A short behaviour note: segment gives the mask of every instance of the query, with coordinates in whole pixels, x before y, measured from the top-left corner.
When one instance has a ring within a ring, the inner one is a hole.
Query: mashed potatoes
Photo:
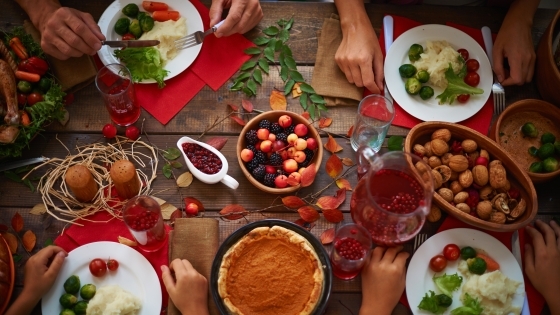
[[[447,88],[447,81],[445,78],[445,72],[449,67],[450,62],[455,73],[461,70],[463,64],[458,61],[459,53],[445,41],[427,41],[426,46],[418,61],[414,62],[413,65],[419,70],[426,70],[430,75],[429,84],[443,88]]]
[[[93,298],[89,301],[86,315],[137,315],[142,306],[142,301],[137,297],[126,291],[117,285],[112,285],[99,288]]]
[[[163,22],[154,22],[154,26],[152,30],[143,34],[139,39],[142,40],[159,40],[160,44],[156,46],[160,53],[162,61],[164,65],[176,56],[178,52],[174,45],[174,41],[187,35],[186,19],[182,17],[175,21],[171,20]]]

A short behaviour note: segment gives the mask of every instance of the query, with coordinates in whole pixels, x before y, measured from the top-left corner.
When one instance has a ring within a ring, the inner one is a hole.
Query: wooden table
[[[251,185],[243,175],[236,160],[235,145],[241,127],[227,119],[207,134],[202,140],[218,135],[227,137],[229,141],[222,150],[230,162],[230,174],[240,182],[238,190],[231,190],[220,184],[206,185],[196,180],[190,187],[178,189],[173,181],[164,178],[159,168],[158,177],[154,183],[154,191],[163,191],[157,195],[180,208],[183,196],[194,196],[202,201],[209,216],[215,216],[220,209],[229,204],[238,203],[250,210],[262,209],[278,201],[275,195],[264,194]],[[37,137],[28,156],[64,157],[67,152],[55,138],[62,140],[69,148],[98,141],[104,141],[101,135],[102,126],[110,121],[101,99],[94,86],[90,85],[75,94],[75,102],[68,107],[71,119],[65,127],[56,123],[50,126],[44,137]],[[229,112],[227,103],[240,104],[243,95],[229,91],[227,83],[215,92],[206,86],[165,127],[144,111],[140,120],[151,142],[160,148],[173,147],[178,138],[183,135],[199,136],[217,117],[225,117]],[[296,17],[289,43],[300,72],[309,83],[313,73],[317,47],[316,32],[322,28],[323,19],[336,12],[335,5],[327,3],[296,3],[286,2],[274,3],[262,2],[264,18],[258,26],[246,35],[250,39],[255,38],[261,29],[273,24],[281,18]],[[501,8],[420,6],[367,5],[367,10],[375,29],[379,34],[383,14],[401,15],[424,23],[444,23],[450,21],[477,28],[488,25],[494,32],[498,31],[506,10]],[[0,223],[9,224],[11,218],[17,211],[23,216],[26,228],[34,231],[38,238],[34,252],[42,248],[46,241],[55,239],[66,225],[48,216],[37,216],[29,214],[29,210],[41,201],[40,195],[2,176],[0,180]],[[357,279],[350,281],[335,280],[328,308],[327,314],[358,314],[361,298],[361,282]],[[540,219],[549,219],[555,214],[559,214],[560,203],[556,198],[556,188],[560,183],[560,178],[537,186]],[[335,119],[327,131],[344,135],[353,123],[355,112],[354,107],[338,107],[329,109],[328,115]],[[275,68],[271,68],[271,74],[265,77],[263,84],[257,91],[257,97],[251,100],[257,109],[270,110],[268,97],[272,89],[283,85]],[[14,1],[7,1],[0,13],[1,27],[8,29],[15,25],[21,25],[26,16]],[[112,1],[106,0],[92,1],[62,0],[62,4],[91,13],[96,20]],[[526,98],[540,98],[535,84],[528,84],[522,87],[506,87],[507,104]],[[556,11],[539,9],[536,14],[532,33],[535,46]],[[276,211],[247,216],[248,221],[261,220],[263,216],[294,221],[299,218],[298,214],[281,208]],[[312,186],[302,190],[299,195],[305,196],[328,185],[332,179],[324,172],[320,172]],[[17,253],[24,258],[17,264],[16,287],[12,300],[21,292],[23,281],[23,266],[28,254],[20,247]],[[245,224],[245,220],[220,221],[220,242],[236,229]],[[318,236],[326,229],[335,226],[321,218],[311,232]],[[339,157],[355,157],[348,142],[342,138],[337,138],[338,143],[344,148]],[[302,112],[298,100],[288,98],[288,109],[298,113]],[[422,231],[433,235],[442,221],[426,224]],[[408,129],[392,126],[388,135],[407,135]],[[350,221],[349,196],[341,207],[345,214],[345,221]],[[322,195],[333,195],[337,187],[331,187]],[[400,314],[407,314],[407,310],[401,306],[394,311]],[[355,186],[356,176],[349,176],[350,182]],[[406,249],[412,252],[412,244],[407,244]],[[33,314],[41,314],[39,305]],[[323,160],[322,171],[329,153]]]

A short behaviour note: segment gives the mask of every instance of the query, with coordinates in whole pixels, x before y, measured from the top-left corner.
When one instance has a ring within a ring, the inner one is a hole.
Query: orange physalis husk
[[[304,201],[300,198],[296,196],[288,196],[283,198],[282,199],[282,203],[289,208],[291,208],[295,209],[306,205],[306,202]]]
[[[229,205],[223,208],[220,212],[221,215],[226,215],[223,217],[229,220],[236,220],[242,218],[249,213],[246,211],[244,207],[238,204],[232,204],[234,205]],[[233,214],[227,215],[230,213],[235,213]]]
[[[301,218],[307,222],[311,223],[316,221],[319,219],[320,215],[319,213],[314,207],[310,206],[306,206],[302,207],[297,210]]]
[[[243,99],[242,102],[242,106],[246,112],[252,112],[254,107],[253,106],[252,102],[251,102],[248,100]]]
[[[322,233],[320,237],[321,242],[323,245],[327,245],[333,242],[335,234],[334,228],[329,228]]]
[[[287,106],[287,102],[286,98],[282,92],[275,90],[274,89],[271,93],[270,98],[270,107],[274,110],[286,110]]]
[[[334,154],[332,154],[327,161],[325,166],[327,174],[332,178],[335,178],[339,176],[343,169],[343,165],[342,162],[338,156]]]
[[[325,149],[334,154],[335,153],[341,151],[343,148],[337,143],[333,137],[329,134],[329,138],[326,144],[324,145]]]

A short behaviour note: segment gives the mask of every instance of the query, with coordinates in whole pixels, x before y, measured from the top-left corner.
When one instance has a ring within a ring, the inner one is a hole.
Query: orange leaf
[[[343,165],[340,159],[337,155],[333,154],[332,154],[327,161],[325,166],[327,174],[332,178],[337,178],[335,177],[339,176],[343,169]]]
[[[231,116],[231,120],[232,119],[237,123],[242,126],[243,126],[247,123],[244,120],[237,116]]]
[[[318,220],[320,216],[319,212],[313,207],[311,206],[306,206],[302,207],[297,210],[301,218],[305,221],[310,223],[314,222]]]
[[[334,239],[335,233],[334,228],[330,228],[326,230],[321,234],[320,239],[322,244],[325,245],[332,243]]]
[[[336,184],[339,188],[352,191],[352,189],[350,184],[349,181],[343,178],[336,180]]]
[[[243,99],[242,102],[242,107],[246,110],[244,111],[251,112],[252,112],[254,107],[253,106],[252,102],[251,102],[248,100]]]
[[[354,126],[351,126],[347,132],[346,136],[349,137],[351,137],[353,133],[353,130]]]
[[[124,237],[120,236],[118,236],[118,242],[124,245],[131,247],[137,246],[137,242],[134,241]]]
[[[288,196],[281,199],[284,205],[290,208],[298,208],[306,205],[306,202],[304,201],[300,198],[296,196]]]
[[[176,210],[171,214],[170,218],[170,222],[172,223],[178,218],[182,218],[183,216],[182,210],[178,209]]]
[[[296,82],[293,87],[292,90],[292,97],[295,98],[296,98],[302,95],[302,91],[300,87],[300,85],[301,83]]]
[[[224,147],[228,140],[229,139],[225,137],[221,137],[217,136],[219,137],[214,137],[205,142],[207,143],[207,144],[217,149],[218,150],[220,150]]]
[[[308,112],[304,112],[300,115],[303,117],[308,120],[310,119],[310,114]]]
[[[3,236],[7,243],[11,253],[14,254],[16,254],[18,245],[18,243],[17,239],[15,235],[9,232],[4,232],[0,234]]]
[[[344,201],[346,197],[346,189],[339,189],[334,197],[332,196],[326,196],[319,198],[316,204],[322,209],[335,209],[339,207]]]
[[[313,163],[308,166],[304,170],[301,175],[301,179],[300,183],[302,187],[306,187],[311,185],[313,182],[315,178],[316,174],[315,163]]]
[[[328,127],[332,124],[332,118],[321,117],[319,123],[319,128],[323,128]]]
[[[19,212],[16,212],[12,218],[11,221],[12,228],[17,232],[20,232],[23,228],[23,219]]]
[[[338,223],[342,221],[344,219],[342,211],[338,209],[325,209],[327,210],[322,210],[324,216],[326,220],[332,223]]]
[[[353,160],[349,158],[343,158],[341,159],[343,164],[347,166],[353,166],[354,164]]]
[[[36,245],[36,241],[37,239],[35,234],[31,230],[27,230],[24,234],[22,238],[22,242],[25,249],[29,252],[31,252],[35,246]]]
[[[333,153],[333,154],[342,150],[343,148],[339,145],[338,144],[333,137],[329,134],[329,138],[327,142],[324,146],[329,152]]]
[[[239,107],[237,105],[229,104],[227,105],[233,109],[231,110],[238,111],[239,109]]]
[[[287,102],[286,98],[282,92],[275,90],[274,89],[271,93],[270,98],[270,105],[273,110],[286,110],[287,106]]]
[[[223,208],[220,212],[221,215],[225,215],[224,218],[231,220],[236,220],[242,218],[249,213],[247,212],[244,207],[238,204],[232,204],[234,205],[229,205]]]

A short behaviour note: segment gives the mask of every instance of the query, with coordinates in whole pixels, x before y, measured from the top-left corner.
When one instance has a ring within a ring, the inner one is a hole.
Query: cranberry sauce
[[[220,158],[214,153],[198,144],[194,143],[184,143],[182,146],[185,153],[192,164],[200,171],[207,174],[216,174],[221,170],[222,166],[222,162]]]

